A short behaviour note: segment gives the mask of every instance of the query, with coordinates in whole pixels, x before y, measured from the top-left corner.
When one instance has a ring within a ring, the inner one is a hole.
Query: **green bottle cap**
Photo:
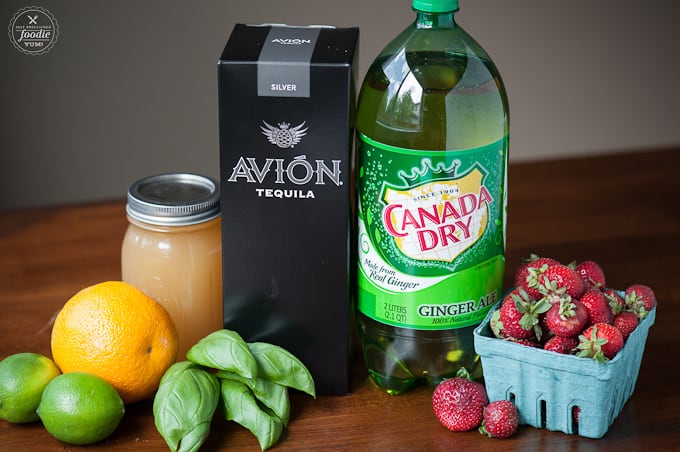
[[[412,0],[412,6],[414,10],[426,12],[437,13],[456,11],[459,9],[458,0]]]

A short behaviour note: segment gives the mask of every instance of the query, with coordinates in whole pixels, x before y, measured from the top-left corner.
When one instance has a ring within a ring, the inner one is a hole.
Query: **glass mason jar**
[[[210,178],[193,174],[172,173],[148,177],[135,182],[129,187],[126,208],[129,225],[123,240],[121,255],[122,280],[137,287],[155,299],[167,309],[175,323],[179,338],[178,360],[185,360],[186,353],[198,340],[223,327],[220,196],[218,184]]]

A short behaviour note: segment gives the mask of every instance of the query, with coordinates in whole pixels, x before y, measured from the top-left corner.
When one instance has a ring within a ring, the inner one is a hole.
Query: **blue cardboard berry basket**
[[[512,400],[518,409],[520,424],[592,438],[602,438],[632,394],[636,383],[649,329],[655,321],[656,307],[650,311],[628,338],[622,350],[610,361],[599,363],[592,359],[556,353],[495,338],[489,326],[489,322],[494,310],[498,309],[498,303],[488,314],[484,321],[474,330],[474,346],[481,359],[487,392],[490,401],[503,399]],[[578,421],[574,414],[578,411]]]

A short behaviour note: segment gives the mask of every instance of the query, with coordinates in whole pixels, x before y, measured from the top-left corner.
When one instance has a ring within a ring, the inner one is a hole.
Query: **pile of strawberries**
[[[642,284],[633,284],[621,292],[607,288],[604,271],[599,264],[591,260],[565,265],[552,258],[532,256],[518,268],[514,276],[515,287],[502,299],[500,308],[492,315],[490,326],[496,337],[560,353],[592,358],[601,363],[611,359],[622,349],[626,339],[639,323],[656,304],[655,296],[651,288]]]
[[[436,417],[443,426],[452,431],[462,432],[478,428],[479,432],[493,438],[508,438],[516,433],[519,421],[519,414],[514,404],[507,400],[499,400],[489,403],[488,396],[484,385],[473,380],[465,368],[461,368],[455,377],[445,380],[438,384],[433,393],[432,400],[433,409]]]
[[[607,288],[604,271],[599,264],[591,260],[565,265],[554,259],[532,255],[517,270],[514,276],[514,288],[501,300],[500,307],[491,315],[490,326],[495,336],[502,339],[563,354],[573,354],[603,362],[612,359],[622,349],[627,338],[637,327],[639,323],[656,305],[656,298],[651,288],[642,284],[634,284],[621,291]],[[517,431],[519,418],[516,406],[508,399],[489,402],[485,386],[472,380],[465,369],[461,369],[456,377],[444,380],[435,388],[432,399],[434,413],[441,424],[452,431],[466,431],[478,428],[481,433],[497,438],[508,438]],[[578,422],[578,410],[573,414]]]

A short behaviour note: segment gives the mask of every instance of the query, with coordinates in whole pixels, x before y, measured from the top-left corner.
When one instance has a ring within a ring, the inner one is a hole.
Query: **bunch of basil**
[[[275,444],[288,422],[290,410],[288,388],[294,388],[315,397],[315,386],[312,376],[300,360],[282,347],[262,342],[246,343],[238,333],[224,329],[210,334],[201,340],[187,352],[187,361],[179,362],[170,367],[163,376],[154,399],[153,410],[156,427],[172,451],[197,451],[207,438],[212,418],[220,403],[226,419],[236,421],[255,435],[263,451]]]

